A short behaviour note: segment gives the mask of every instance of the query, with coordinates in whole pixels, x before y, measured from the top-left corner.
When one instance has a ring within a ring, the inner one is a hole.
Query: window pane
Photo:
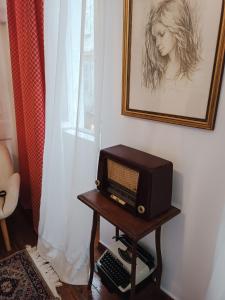
[[[64,120],[65,127],[74,129],[77,123],[77,107],[79,107],[79,119],[78,121],[79,131],[83,131],[92,134],[94,131],[94,68],[94,0],[86,0],[85,13],[85,18],[83,21],[84,29],[82,33],[82,27],[81,27],[74,23],[72,27],[77,29],[72,31],[72,36],[68,33],[68,39],[72,39],[73,43],[73,47],[68,49],[68,55],[67,76],[72,79],[67,81],[73,86],[67,89],[69,90],[67,97],[68,101],[68,105],[63,108],[62,112],[65,117]],[[71,7],[70,13],[74,12],[73,23],[76,18],[74,18],[78,11],[82,12],[82,1],[80,1],[80,10],[78,6],[75,9]],[[80,19],[76,22],[83,23]],[[80,33],[84,36],[80,38]],[[76,1],[71,3],[77,3]]]
[[[83,61],[82,70],[82,74],[81,95],[81,99],[82,103],[81,106],[79,127],[93,131],[94,129],[94,64],[92,56],[84,56]],[[83,118],[82,116],[83,113]]]
[[[80,96],[81,106],[80,104],[79,125],[80,129],[88,130],[90,133],[94,131],[94,0],[87,0],[86,3],[85,29],[84,32],[84,44],[82,56],[82,76]]]
[[[93,51],[94,47],[94,9],[94,5],[93,0],[87,0],[86,3],[86,12],[85,21],[84,40],[84,51]]]

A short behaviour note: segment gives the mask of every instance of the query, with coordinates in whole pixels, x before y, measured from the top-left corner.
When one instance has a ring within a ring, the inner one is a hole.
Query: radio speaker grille
[[[108,159],[107,161],[108,175],[108,179],[113,181],[117,183],[131,191],[135,193],[137,192],[137,189],[139,174],[138,172],[126,167],[125,166]]]

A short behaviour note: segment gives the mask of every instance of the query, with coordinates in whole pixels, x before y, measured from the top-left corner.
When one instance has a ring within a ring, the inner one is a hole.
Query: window
[[[90,132],[90,133],[94,131],[94,0],[86,0],[86,7],[85,22],[84,37],[83,41],[84,41],[82,56],[81,60],[82,64],[81,69],[82,67],[82,77],[80,90],[81,104],[81,109],[79,113],[80,118],[79,123],[79,129],[83,129]]]
[[[79,132],[94,134],[94,0],[86,0],[85,10],[85,15],[83,23],[83,30],[82,28],[80,20],[77,16],[71,16],[73,20],[72,25],[72,31],[67,38],[72,39],[73,49],[69,49],[68,55],[70,63],[73,60],[73,64],[68,64],[67,76],[71,76],[72,80],[71,86],[67,89],[70,91],[68,95],[68,106],[64,107],[62,112],[64,116],[64,126],[68,129],[76,129],[77,108],[79,110],[78,119],[78,126]],[[80,1],[74,1],[72,5],[76,5],[76,7],[71,7],[70,10],[72,11],[77,13],[78,9],[77,5],[80,5],[80,12],[82,11],[81,2],[77,4]],[[83,36],[80,37],[79,33],[83,31]],[[79,102],[79,107],[77,107],[77,102]],[[79,19],[76,24],[76,18]],[[81,14],[79,18],[83,18]],[[79,101],[76,100],[80,97]],[[71,38],[70,34],[73,35]],[[73,56],[71,60],[71,55]]]

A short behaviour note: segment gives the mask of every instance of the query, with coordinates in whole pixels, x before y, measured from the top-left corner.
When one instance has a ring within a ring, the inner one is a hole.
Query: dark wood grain
[[[86,193],[79,195],[78,199],[95,211],[120,230],[129,236],[132,240],[137,241],[139,240],[149,233],[153,231],[180,213],[180,210],[172,206],[168,211],[153,219],[149,221],[144,220],[135,216],[123,209],[122,209],[114,203],[105,197],[97,190],[93,190]]]
[[[161,227],[160,227],[156,229],[155,234],[155,242],[156,248],[157,260],[156,277],[156,283],[158,287],[160,287],[162,274],[162,263],[161,246]]]
[[[89,278],[88,287],[91,288],[93,278],[94,270],[94,254],[95,242],[97,229],[98,221],[99,218],[97,213],[95,210],[93,213],[93,220],[91,236],[90,247],[90,273]]]
[[[137,251],[137,242],[133,241],[135,242],[132,242],[132,256],[131,273],[131,291],[130,300],[136,299],[135,298],[135,290],[136,274],[136,267]]]

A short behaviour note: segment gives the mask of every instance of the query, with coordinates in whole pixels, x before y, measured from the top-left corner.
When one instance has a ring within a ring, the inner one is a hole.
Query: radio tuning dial
[[[139,205],[137,208],[139,214],[144,214],[145,212],[145,207],[143,205]]]
[[[96,182],[95,183],[98,188],[100,185],[100,181],[98,179],[94,181]]]

